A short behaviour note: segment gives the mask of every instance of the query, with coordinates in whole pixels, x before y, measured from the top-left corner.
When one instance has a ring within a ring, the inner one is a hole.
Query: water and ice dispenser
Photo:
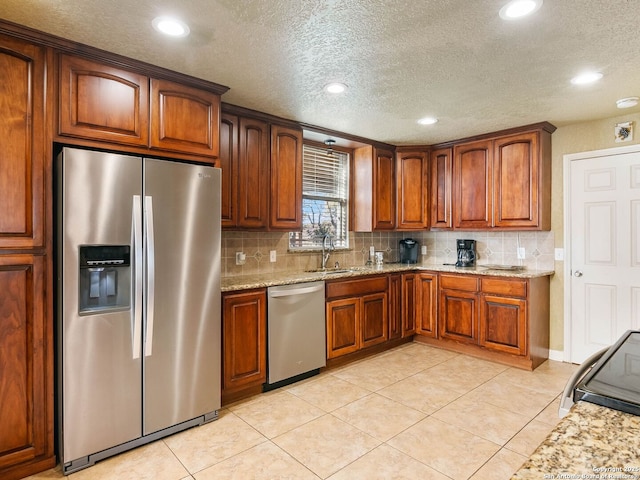
[[[99,311],[129,309],[131,302],[131,276],[130,245],[87,245],[80,247],[80,271],[79,314],[88,314]]]

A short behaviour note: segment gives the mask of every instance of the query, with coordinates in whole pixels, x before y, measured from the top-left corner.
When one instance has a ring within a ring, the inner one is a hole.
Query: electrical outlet
[[[375,255],[375,245],[374,247],[373,245],[369,247],[369,258],[373,259]]]
[[[427,247],[426,245],[422,245],[421,248],[421,255],[427,255]]]
[[[270,250],[270,262],[276,262],[276,250]]]
[[[246,261],[246,257],[245,253],[241,252],[236,252],[236,265],[244,265]]]
[[[518,247],[517,250],[517,258],[521,260],[524,260],[525,258],[525,248],[523,247]]]
[[[563,261],[564,259],[564,249],[562,248],[555,248],[554,251],[554,260],[559,261]]]

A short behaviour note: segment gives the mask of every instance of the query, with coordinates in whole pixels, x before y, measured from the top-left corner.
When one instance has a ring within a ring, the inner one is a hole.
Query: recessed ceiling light
[[[630,108],[635,106],[638,105],[639,101],[640,101],[640,97],[634,96],[632,97],[628,97],[620,99],[616,101],[617,108],[623,109],[626,108]]]
[[[509,20],[518,19],[531,14],[538,10],[541,6],[544,0],[512,0],[501,8],[499,12],[499,16],[504,19]]]
[[[152,24],[154,29],[164,34],[176,37],[185,37],[189,35],[190,31],[189,27],[183,22],[177,19],[169,17],[161,16],[162,17],[157,17],[152,20]]]
[[[346,91],[347,87],[345,84],[337,82],[333,82],[326,85],[325,84],[324,90],[329,93],[336,94],[342,93]]]
[[[603,74],[599,72],[585,72],[576,76],[571,79],[571,83],[575,85],[580,85],[589,84],[595,82],[599,80],[603,77]]]
[[[438,122],[438,119],[434,117],[425,117],[423,118],[418,120],[418,123],[422,125],[430,125],[434,124]]]

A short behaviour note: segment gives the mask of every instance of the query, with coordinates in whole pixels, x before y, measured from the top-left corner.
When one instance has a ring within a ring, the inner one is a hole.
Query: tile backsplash
[[[411,238],[427,246],[427,254],[417,256],[420,265],[436,265],[456,262],[456,239],[476,239],[477,264],[525,265],[529,269],[554,270],[554,232],[420,232],[375,232],[371,233],[349,232],[349,249],[333,251],[326,265],[333,267],[337,261],[340,266],[363,266],[369,258],[369,247],[374,246],[376,251],[383,251],[385,262],[394,262],[398,260],[398,244],[402,238]],[[222,276],[230,276],[289,271],[300,271],[320,268],[321,255],[319,251],[308,251],[300,252],[290,251],[288,247],[289,232],[264,232],[222,231]],[[236,252],[243,252],[246,256],[244,265],[236,265]],[[517,246],[525,248],[525,260],[517,260]],[[270,251],[276,251],[276,262],[270,262]]]

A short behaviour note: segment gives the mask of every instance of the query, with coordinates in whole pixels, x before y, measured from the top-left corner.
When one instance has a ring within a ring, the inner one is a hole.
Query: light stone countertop
[[[529,459],[510,479],[515,480],[571,479],[640,479],[640,417],[586,402],[581,401],[576,403]]]
[[[514,278],[531,278],[554,275],[554,271],[540,270],[503,270],[486,268],[479,265],[472,268],[459,268],[447,265],[404,264],[390,263],[379,266],[368,266],[345,267],[354,269],[347,272],[335,273],[302,272],[296,271],[282,272],[222,277],[221,284],[222,292],[236,291],[241,290],[324,280],[330,280],[396,272],[415,271],[422,271],[444,273],[470,274],[492,276],[498,276]]]

